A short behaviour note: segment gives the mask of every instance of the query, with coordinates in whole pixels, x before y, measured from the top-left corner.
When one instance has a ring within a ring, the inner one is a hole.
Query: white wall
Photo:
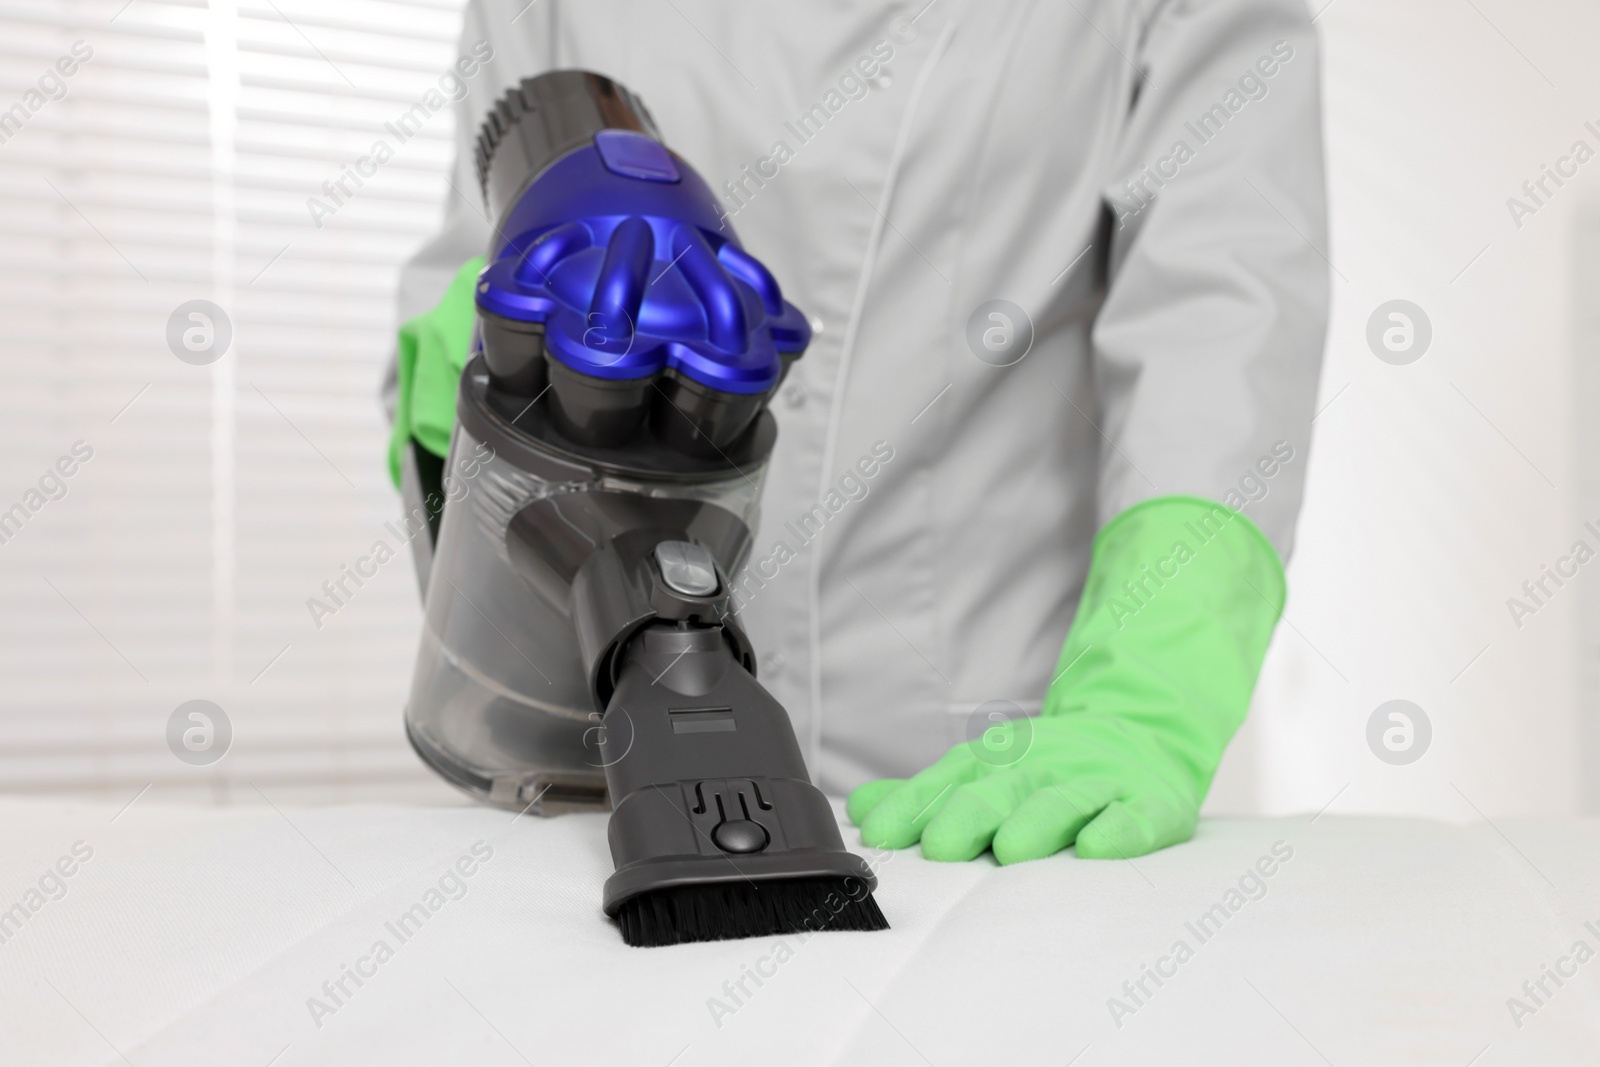
[[[1416,813],[1451,819],[1598,810],[1583,781],[1596,773],[1591,734],[1580,721],[1579,604],[1600,590],[1600,563],[1585,567],[1518,628],[1506,602],[1581,537],[1600,550],[1600,538],[1581,530],[1581,518],[1600,519],[1600,495],[1580,506],[1580,483],[1593,459],[1576,455],[1576,428],[1600,393],[1577,394],[1573,369],[1583,303],[1572,284],[1583,206],[1600,201],[1600,157],[1590,162],[1518,228],[1505,202],[1580,139],[1599,152],[1600,97],[1591,46],[1600,36],[1600,8],[1575,2],[1334,0],[1321,17],[1331,204],[1333,314],[1306,500],[1286,617],[1270,653],[1251,719],[1219,777],[1210,811],[1313,811]],[[1433,344],[1419,361],[1403,367],[1380,362],[1366,345],[1366,321],[1377,306],[1396,297],[1417,303],[1433,322]],[[1418,703],[1433,724],[1432,747],[1410,766],[1387,766],[1368,749],[1365,724],[1377,705],[1398,697]]]

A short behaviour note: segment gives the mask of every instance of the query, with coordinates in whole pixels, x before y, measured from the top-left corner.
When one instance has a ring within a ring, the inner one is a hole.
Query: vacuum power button
[[[726,821],[715,827],[712,834],[713,842],[725,852],[740,854],[758,852],[765,848],[769,841],[769,837],[764,827],[754,821],[741,819]]]

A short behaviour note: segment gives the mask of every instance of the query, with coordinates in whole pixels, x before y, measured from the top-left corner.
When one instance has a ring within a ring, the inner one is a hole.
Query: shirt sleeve
[[[1301,0],[1175,0],[1155,5],[1131,61],[1141,72],[1101,196],[1108,210],[1107,291],[1093,334],[1095,381],[1105,443],[1098,484],[1101,525],[1142,499],[1171,494],[1191,494],[1222,501],[1248,514],[1287,562],[1309,457],[1309,439],[1328,316],[1329,281],[1317,39]]]

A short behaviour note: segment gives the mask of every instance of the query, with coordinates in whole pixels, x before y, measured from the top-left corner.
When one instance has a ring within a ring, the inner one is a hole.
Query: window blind
[[[83,794],[283,802],[449,796],[408,751],[400,721],[421,617],[414,576],[403,550],[317,625],[305,602],[383,539],[397,505],[384,468],[386,426],[376,391],[393,343],[396,271],[441,219],[453,132],[450,108],[431,113],[402,144],[385,131],[455,63],[462,0],[192,0],[39,0],[0,6],[0,177],[8,210],[0,214],[0,381],[0,789]],[[220,707],[232,737],[221,759],[181,760],[167,738],[174,711],[194,699]],[[393,156],[355,185],[348,169],[387,137]]]

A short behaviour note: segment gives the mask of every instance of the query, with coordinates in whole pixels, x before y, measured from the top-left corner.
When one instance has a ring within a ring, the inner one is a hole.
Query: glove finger
[[[905,783],[904,779],[885,778],[867,782],[853,791],[849,796],[846,803],[847,814],[853,824],[859,827],[868,814],[887,796]]]
[[[1102,779],[1082,779],[1067,783],[1050,785],[1035,791],[1025,799],[995,832],[992,845],[997,861],[1003,865],[1048,857],[1073,844],[1084,827],[1089,824],[1116,799],[1119,789],[1115,782]]]
[[[1125,859],[1143,855],[1164,847],[1189,840],[1196,826],[1197,812],[1174,804],[1162,798],[1139,797],[1113,802],[1077,834],[1077,856],[1088,859]]]
[[[946,862],[964,862],[975,858],[988,848],[995,832],[1005,819],[1005,812],[994,807],[982,797],[962,789],[956,791],[924,828],[921,835],[922,853],[925,859]]]
[[[922,831],[922,855],[940,861],[961,862],[978,857],[994,838],[995,832],[1031,790],[1024,774],[1011,770],[980,777],[954,791]]]
[[[970,760],[952,759],[948,757],[919,773],[881,799],[866,816],[860,826],[863,843],[873,847],[905,848],[918,841],[924,828],[957,787],[985,769]]]
[[[989,847],[997,830],[1041,785],[1039,775],[1024,767],[997,769],[958,788],[922,832],[923,856],[935,860],[962,861],[973,859]]]

